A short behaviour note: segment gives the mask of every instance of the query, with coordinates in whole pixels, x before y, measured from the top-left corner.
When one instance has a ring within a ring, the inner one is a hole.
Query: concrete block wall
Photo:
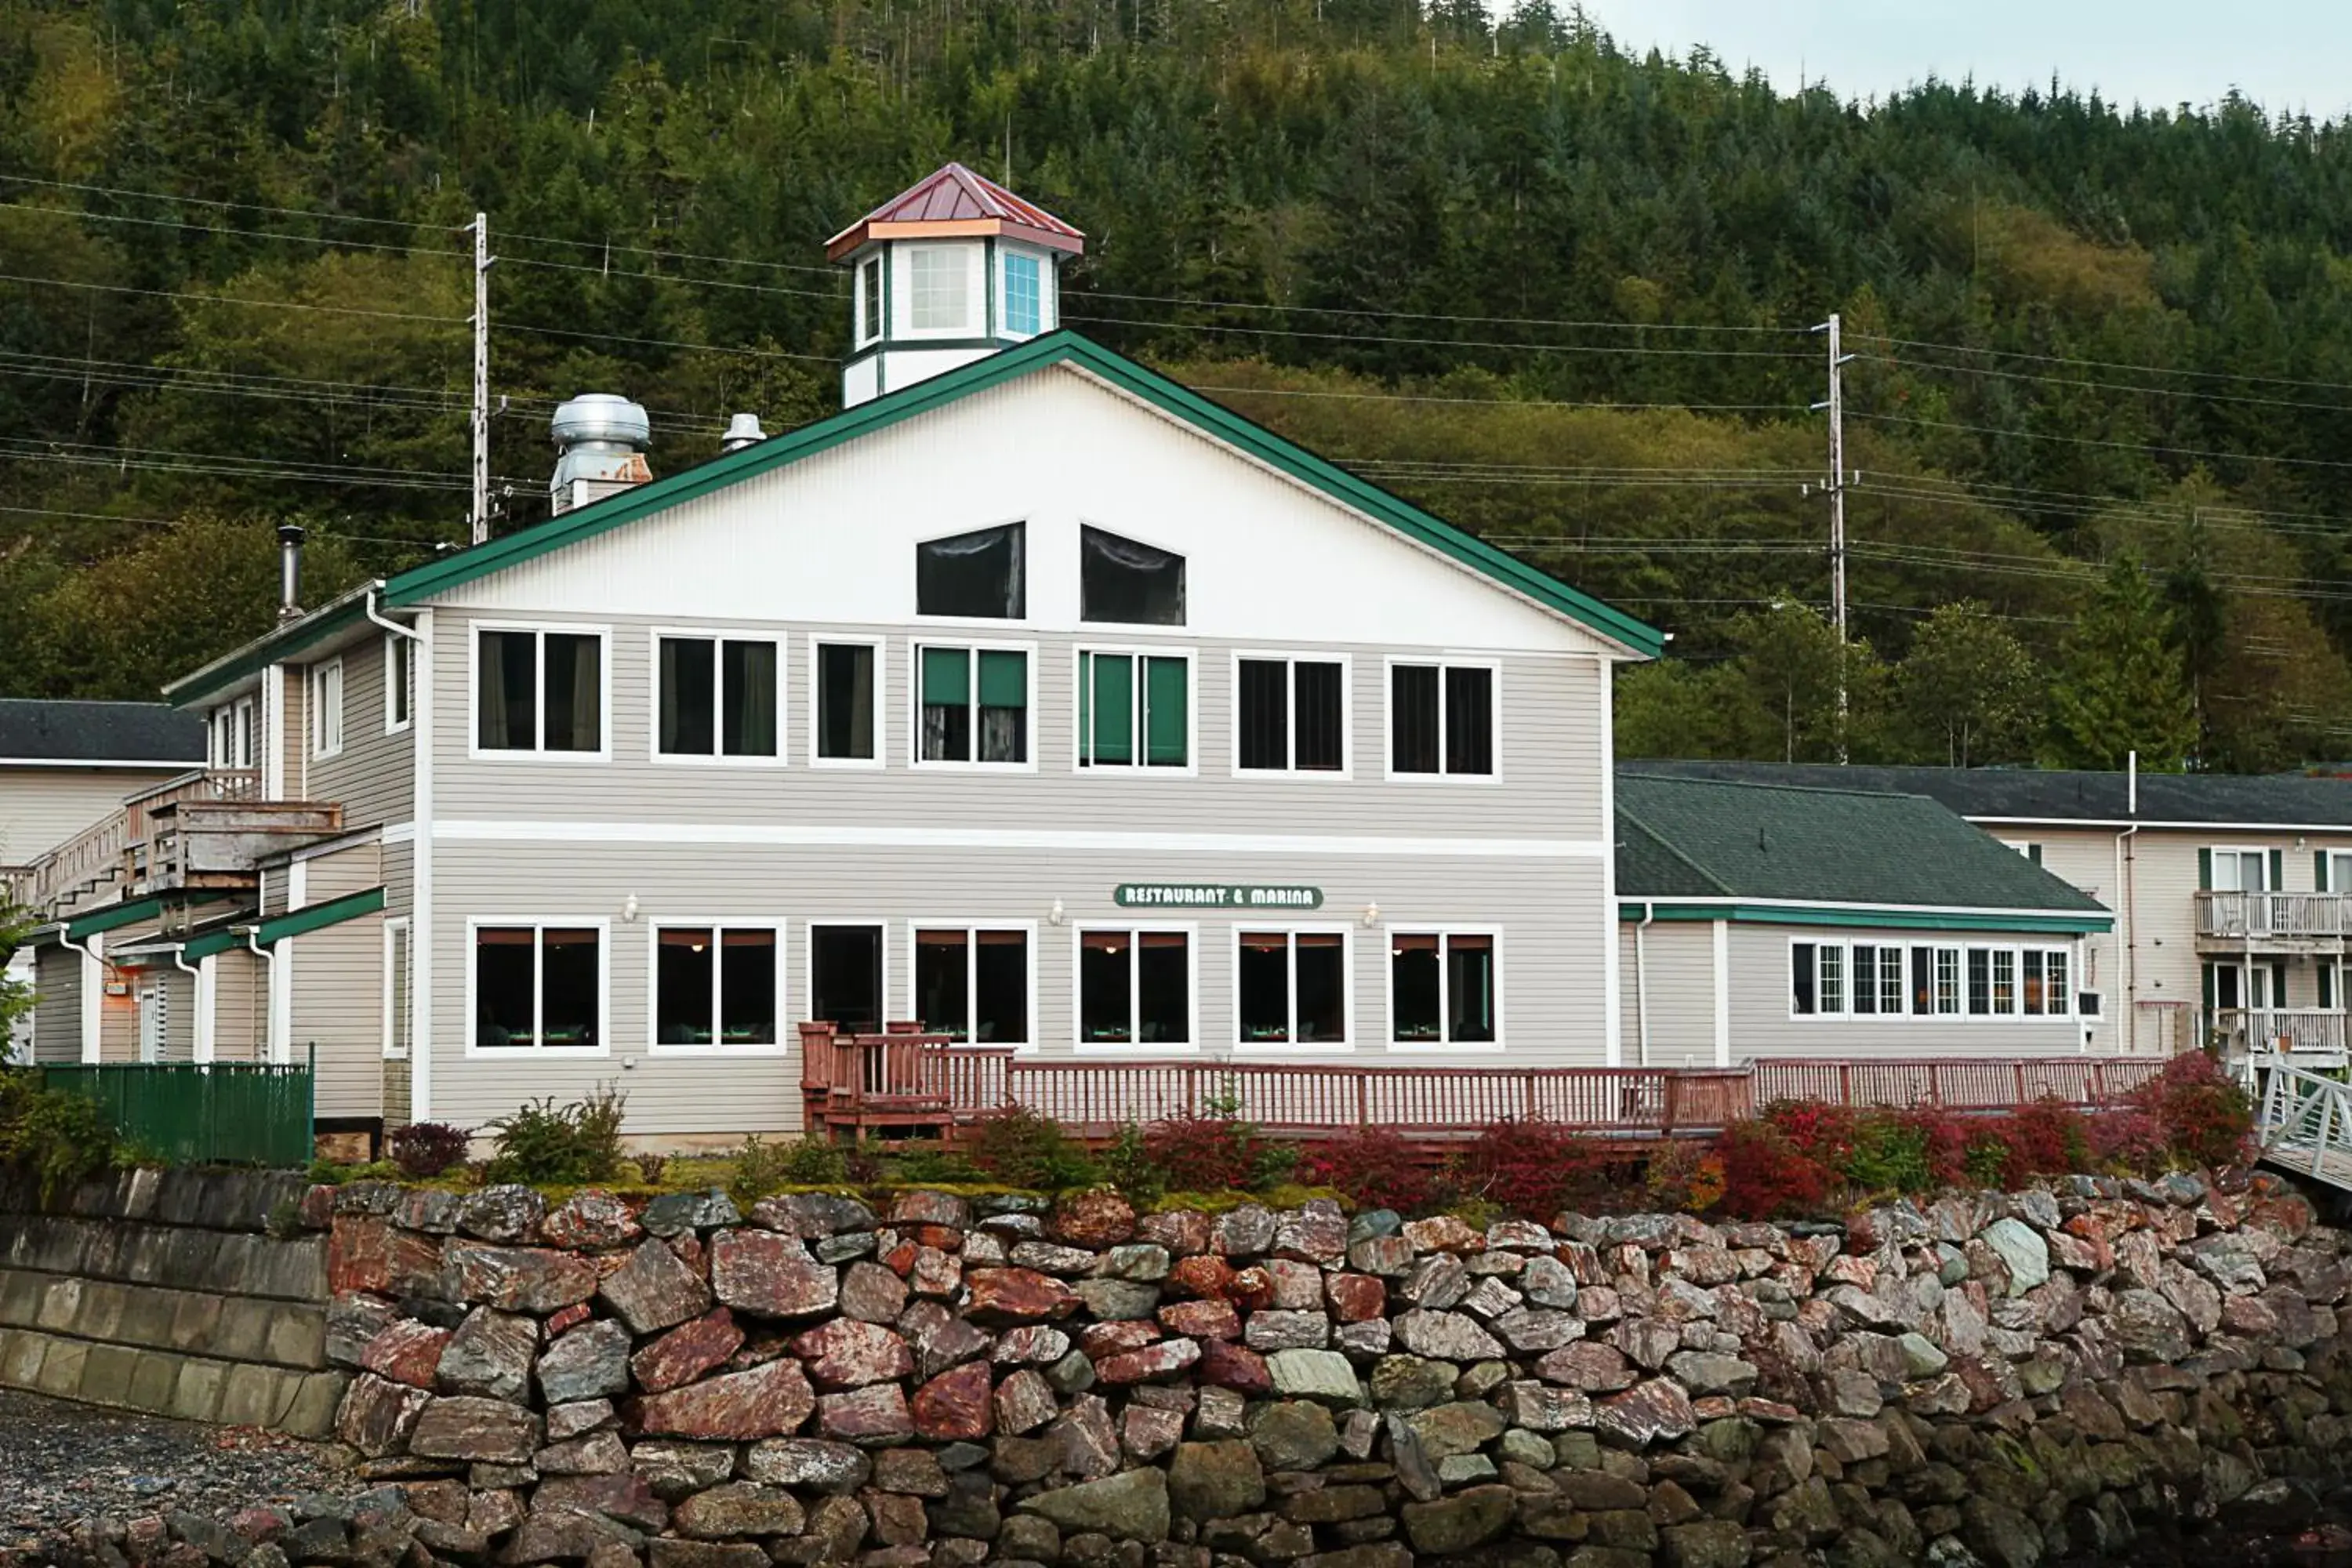
[[[27,1187],[0,1185],[0,1386],[194,1420],[260,1426],[306,1436],[327,1435],[348,1378],[326,1359],[327,1244],[319,1234],[272,1236],[271,1215],[299,1201],[306,1184],[298,1173],[142,1170],[95,1181],[45,1204]]]

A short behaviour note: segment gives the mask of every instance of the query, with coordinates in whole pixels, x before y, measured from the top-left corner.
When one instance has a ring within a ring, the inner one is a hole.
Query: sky
[[[1627,47],[1681,55],[1695,44],[1706,44],[1735,74],[1757,66],[1782,90],[1823,81],[1843,98],[1871,98],[1934,76],[2015,89],[2047,84],[2054,71],[2069,86],[2152,107],[2212,103],[2233,87],[2273,113],[2307,110],[2316,120],[2352,112],[2352,5],[2344,0],[1582,0],[1585,14]]]

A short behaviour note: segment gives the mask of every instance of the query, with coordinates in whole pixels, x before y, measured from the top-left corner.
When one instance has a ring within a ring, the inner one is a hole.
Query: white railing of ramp
[[[2308,1175],[2338,1188],[2352,1190],[2352,1084],[2303,1070],[2249,1058],[2245,1067],[2256,1096],[2257,1116],[2255,1132],[2263,1162]]]

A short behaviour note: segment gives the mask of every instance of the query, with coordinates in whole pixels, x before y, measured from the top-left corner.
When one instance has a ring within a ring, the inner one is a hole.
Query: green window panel
[[[982,707],[1024,709],[1027,702],[1027,655],[1022,651],[983,650],[979,655],[979,699]],[[963,657],[962,650],[956,650],[959,660]]]
[[[926,647],[923,651],[921,679],[922,702],[928,706],[963,706],[970,702],[971,682],[971,653],[965,648]],[[987,668],[983,660],[983,679]]]
[[[1188,761],[1189,673],[1186,660],[1174,658],[1154,658],[1146,661],[1146,762],[1152,766],[1185,766]]]
[[[1086,732],[1089,742],[1088,759],[1093,765],[1126,765],[1134,762],[1134,658],[1125,655],[1090,654],[1086,657],[1089,668],[1086,688],[1092,705],[1091,723]]]

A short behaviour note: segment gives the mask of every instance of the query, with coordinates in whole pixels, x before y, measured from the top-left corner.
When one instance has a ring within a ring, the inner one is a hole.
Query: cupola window
[[[1095,528],[1081,526],[1081,617],[1087,622],[1171,626],[1185,625],[1185,556]]]
[[[918,615],[1018,620],[1025,616],[1025,525],[1016,522],[917,543],[917,611]]]
[[[968,248],[960,245],[913,247],[908,253],[912,328],[920,331],[946,331],[968,328],[971,322]]]
[[[861,342],[871,342],[883,336],[884,318],[883,261],[879,257],[873,257],[863,263],[859,270],[860,284]]]
[[[1041,330],[1042,312],[1041,266],[1036,257],[1013,252],[1004,258],[1003,326],[1009,335],[1034,336]]]

